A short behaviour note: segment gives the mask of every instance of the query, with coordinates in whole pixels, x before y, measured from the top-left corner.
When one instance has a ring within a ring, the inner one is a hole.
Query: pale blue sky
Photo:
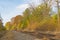
[[[28,3],[32,3],[30,2],[37,4],[39,4],[39,0],[0,0],[0,12],[3,19],[3,23],[5,24],[6,22],[10,21],[11,18],[17,15],[21,15],[24,10],[28,7],[29,7]],[[41,2],[41,1],[40,0],[40,2]]]

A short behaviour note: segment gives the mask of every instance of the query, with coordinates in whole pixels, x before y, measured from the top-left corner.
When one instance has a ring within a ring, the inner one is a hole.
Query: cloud
[[[40,5],[38,4],[42,3],[42,0],[24,0],[28,2],[27,3],[31,4],[35,4],[35,6]]]
[[[18,5],[16,8],[16,12],[18,13],[22,13],[25,9],[29,7],[29,5],[27,4],[20,4],[22,5]]]

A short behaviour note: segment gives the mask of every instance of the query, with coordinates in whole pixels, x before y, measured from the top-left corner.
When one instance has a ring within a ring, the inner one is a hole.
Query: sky
[[[22,14],[25,9],[29,7],[29,5],[28,4],[32,2],[32,3],[39,4],[38,2],[40,1],[37,0],[0,0],[0,13],[2,17],[3,21],[3,25],[4,24],[9,21],[10,21],[11,18],[14,17],[18,15],[22,15]]]

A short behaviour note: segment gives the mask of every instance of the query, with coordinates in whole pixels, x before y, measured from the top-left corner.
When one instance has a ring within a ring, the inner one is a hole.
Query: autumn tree
[[[11,19],[11,22],[13,26],[12,29],[13,31],[13,29],[16,30],[20,29],[20,26],[22,25],[20,25],[23,17],[21,15],[17,15],[17,16]]]
[[[5,25],[6,30],[11,30],[12,26],[10,22],[7,22]]]

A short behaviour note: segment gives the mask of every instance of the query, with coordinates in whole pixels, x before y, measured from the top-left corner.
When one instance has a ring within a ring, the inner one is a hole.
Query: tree
[[[12,26],[10,22],[7,22],[5,25],[6,30],[11,30]]]
[[[24,31],[28,26],[30,24],[31,18],[31,14],[29,9],[27,8],[23,13],[23,19],[21,23],[22,23],[21,26],[21,27]]]
[[[52,4],[52,0],[43,0],[45,6],[44,6],[45,8],[44,12],[45,11],[44,15],[49,16],[49,15],[51,8]]]
[[[17,17],[12,18],[11,23],[13,25],[12,30],[16,30],[16,32],[19,28],[20,30],[20,25],[23,17],[20,15],[15,16]]]
[[[0,16],[0,31],[6,30],[5,29],[5,27],[3,26],[1,14]]]
[[[57,11],[58,15],[57,18],[58,16],[58,26],[56,30],[59,31],[60,31],[60,9],[59,4],[59,0],[56,0],[57,4],[58,13]]]

